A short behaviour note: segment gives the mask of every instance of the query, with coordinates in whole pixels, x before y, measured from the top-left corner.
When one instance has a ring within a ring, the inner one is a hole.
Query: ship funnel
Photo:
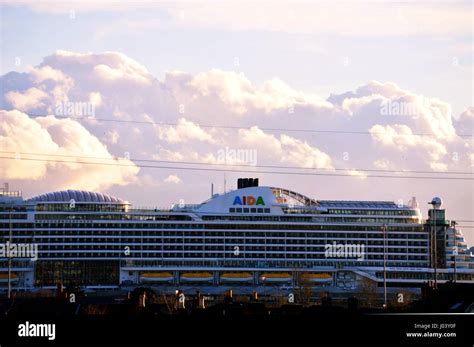
[[[240,189],[246,188],[249,187],[258,187],[259,185],[259,179],[257,178],[239,178],[237,182],[237,188]]]

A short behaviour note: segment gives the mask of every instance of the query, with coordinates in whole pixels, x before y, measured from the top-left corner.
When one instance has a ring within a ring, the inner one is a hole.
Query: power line
[[[384,134],[379,132],[359,131],[330,130],[328,129],[301,129],[277,128],[259,127],[259,129],[264,131],[287,132],[317,133],[354,135],[382,135]],[[134,124],[160,125],[163,126],[175,126],[179,123],[173,122],[159,122],[149,121],[129,120],[105,118],[98,118],[94,116],[68,116],[52,115],[56,118],[78,120],[94,120],[104,122],[129,123]],[[253,127],[251,126],[214,125],[201,124],[193,123],[202,128],[232,129],[236,130]],[[412,133],[410,134],[397,134],[400,136],[428,136],[433,137],[437,135],[426,133]],[[460,137],[472,137],[472,134],[456,134]],[[49,116],[47,115],[28,115],[33,118]]]
[[[92,165],[112,166],[133,167],[161,169],[188,170],[194,171],[227,172],[243,172],[248,173],[248,170],[228,169],[203,168],[171,166],[158,166],[138,164],[111,163],[89,162],[82,161],[60,160],[29,158],[25,158],[5,157],[1,156],[0,159],[15,160],[37,161],[42,162],[68,163]],[[421,176],[405,176],[383,175],[365,175],[364,178],[386,178],[409,179],[422,179],[445,180],[455,180],[472,181],[474,178],[460,177],[443,177]],[[346,177],[358,177],[352,174],[341,174],[297,172],[292,172],[253,170],[252,173],[276,174],[285,175],[317,176]]]
[[[448,174],[467,175],[473,175],[473,172],[465,171],[451,171],[445,172],[410,170],[396,170],[374,169],[350,168],[307,168],[295,166],[260,165],[244,164],[213,163],[185,161],[172,161],[162,160],[146,159],[128,158],[115,156],[111,157],[99,157],[75,155],[50,154],[44,153],[20,152],[6,151],[0,151],[0,153],[19,155],[26,155],[54,157],[88,159],[111,160],[115,160],[126,159],[135,162],[145,162],[158,163],[173,164],[196,165],[221,166],[228,167],[243,167],[266,168],[287,169],[310,170],[333,171],[348,171],[371,172],[405,173],[426,174],[437,174],[444,175]]]

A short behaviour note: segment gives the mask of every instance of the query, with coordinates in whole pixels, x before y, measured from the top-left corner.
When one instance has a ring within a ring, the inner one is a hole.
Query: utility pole
[[[12,258],[10,253],[10,249],[12,242],[12,207],[10,204],[9,215],[9,236],[8,255],[8,299],[11,299],[11,276]]]
[[[452,223],[454,230],[454,244],[453,248],[454,264],[454,277],[453,282],[456,283],[457,279],[457,272],[456,261],[458,253],[457,241],[455,240],[457,239],[456,234],[456,224],[457,224],[454,220]]]

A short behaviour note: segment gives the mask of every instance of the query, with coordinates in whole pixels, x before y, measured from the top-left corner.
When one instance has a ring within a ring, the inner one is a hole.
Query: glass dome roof
[[[38,195],[29,199],[30,202],[70,202],[72,199],[76,202],[106,203],[125,203],[125,201],[116,197],[106,194],[81,190],[65,190],[63,191],[50,192],[44,194]]]

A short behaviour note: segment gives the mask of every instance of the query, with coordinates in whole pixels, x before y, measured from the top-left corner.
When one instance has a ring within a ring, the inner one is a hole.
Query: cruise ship
[[[407,206],[388,201],[345,201],[317,200],[288,189],[260,185],[257,178],[238,179],[237,189],[221,194],[213,194],[209,200],[195,205],[177,204],[168,209],[136,209],[128,202],[110,195],[87,191],[71,190],[52,192],[25,199],[20,192],[3,189],[0,193],[0,234],[4,251],[0,256],[0,290],[6,290],[7,282],[16,291],[75,284],[90,288],[119,288],[123,286],[160,286],[164,285],[223,286],[315,286],[356,290],[367,281],[379,287],[385,282],[388,287],[418,287],[435,279],[440,283],[448,281],[474,282],[474,262],[460,231],[453,222],[446,220],[443,208],[431,209],[427,220],[423,220],[415,198]],[[22,245],[36,245],[35,257],[4,252],[8,248],[20,250]]]

